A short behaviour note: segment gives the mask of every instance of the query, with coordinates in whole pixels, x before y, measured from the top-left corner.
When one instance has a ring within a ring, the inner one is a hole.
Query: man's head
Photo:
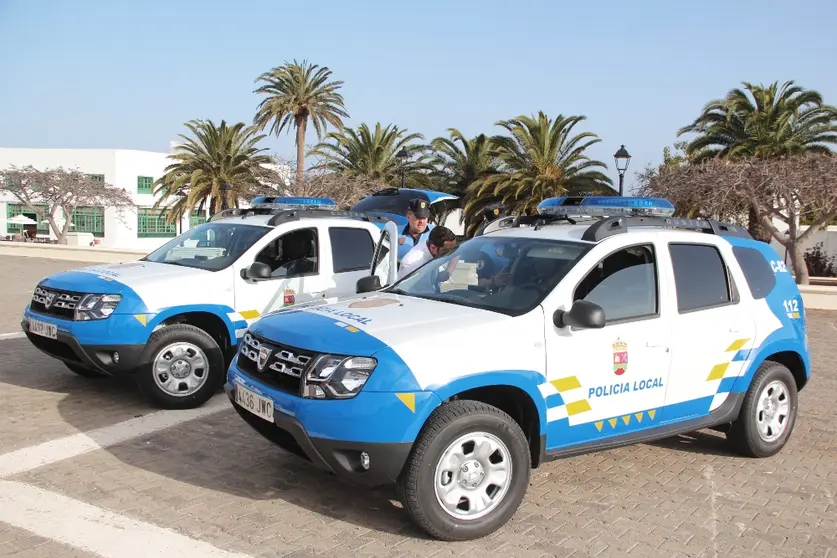
[[[456,238],[454,233],[446,227],[442,226],[437,226],[429,233],[427,242],[428,250],[434,258],[442,256],[453,250],[456,246]]]
[[[424,233],[427,227],[430,214],[430,205],[428,201],[420,198],[415,198],[409,201],[407,215],[411,234],[420,234]]]

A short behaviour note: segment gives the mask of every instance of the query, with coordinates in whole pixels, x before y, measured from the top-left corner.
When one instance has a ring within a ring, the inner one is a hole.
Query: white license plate
[[[235,392],[235,399],[237,403],[250,412],[272,423],[273,419],[274,408],[272,400],[261,396],[239,385],[236,385]]]
[[[57,339],[57,327],[56,325],[43,322],[36,320],[29,320],[29,331],[34,334],[52,339]]]

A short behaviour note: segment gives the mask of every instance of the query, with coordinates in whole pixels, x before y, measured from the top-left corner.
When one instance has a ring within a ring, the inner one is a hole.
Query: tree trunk
[[[760,222],[754,206],[749,206],[748,225],[748,231],[754,239],[764,242],[769,243],[771,239],[771,234]]]
[[[296,173],[297,177],[297,189],[301,191],[304,179],[304,162],[305,156],[304,152],[307,121],[307,117],[296,117],[296,127],[297,165]]]
[[[796,279],[796,283],[800,285],[809,285],[809,275],[807,266],[800,245],[798,241],[788,241],[788,251],[790,256],[792,268]]]

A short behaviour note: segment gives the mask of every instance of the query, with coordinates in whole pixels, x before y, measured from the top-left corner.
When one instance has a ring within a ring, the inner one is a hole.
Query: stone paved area
[[[552,462],[535,471],[525,502],[505,529],[483,540],[454,544],[431,541],[414,529],[390,491],[371,492],[346,486],[265,442],[227,408],[147,435],[18,473],[0,480],[24,483],[182,534],[220,549],[252,556],[450,556],[488,554],[527,557],[645,556],[686,557],[772,556],[817,558],[837,555],[837,426],[832,410],[837,394],[837,378],[832,361],[837,345],[837,313],[808,312],[815,377],[800,396],[801,412],[793,438],[781,455],[765,460],[744,459],[726,452],[722,435],[703,431],[690,435]],[[33,349],[26,339],[0,340],[0,420],[0,462],[8,452],[156,412],[129,383],[80,377]],[[0,257],[0,266],[8,282],[0,294],[0,334],[19,331],[18,318],[38,277],[80,264]],[[93,556],[81,550],[0,522],[0,555],[39,556]]]

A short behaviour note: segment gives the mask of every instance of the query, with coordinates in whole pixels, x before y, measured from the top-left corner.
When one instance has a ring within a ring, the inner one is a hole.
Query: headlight
[[[304,391],[304,397],[319,399],[348,399],[356,396],[363,387],[377,364],[376,359],[365,357],[351,357],[328,355],[322,355],[306,373]]]
[[[121,300],[122,296],[111,294],[107,295],[89,294],[84,296],[78,304],[75,311],[75,320],[80,321],[98,320],[108,318],[116,308]]]

